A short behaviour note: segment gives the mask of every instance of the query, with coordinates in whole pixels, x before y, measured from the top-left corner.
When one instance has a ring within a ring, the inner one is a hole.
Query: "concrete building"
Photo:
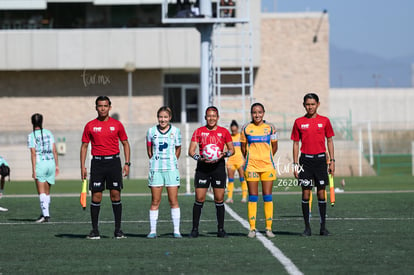
[[[209,24],[213,26],[211,57],[213,61],[212,91],[209,98],[212,104],[220,106],[220,124],[226,127],[233,118],[244,124],[249,118],[249,109],[252,102],[263,102],[266,108],[266,119],[276,124],[280,134],[279,156],[281,165],[289,165],[291,158],[290,130],[294,119],[303,114],[302,100],[305,92],[316,91],[323,102],[319,113],[329,115],[329,16],[323,13],[260,13],[260,1],[239,0],[234,11],[234,17],[226,18],[222,16],[220,3],[212,0],[212,17],[192,16],[188,18],[176,17],[177,1],[147,0],[85,0],[81,1],[40,0],[36,1],[5,1],[0,2],[0,101],[3,119],[0,136],[0,152],[14,167],[14,179],[30,179],[30,163],[25,139],[31,128],[29,117],[37,111],[45,116],[44,127],[52,130],[65,146],[65,154],[61,155],[61,178],[78,178],[80,138],[85,123],[95,117],[94,100],[97,95],[105,94],[111,97],[113,104],[112,112],[127,126],[133,152],[132,178],[146,178],[147,168],[144,139],[146,129],[156,122],[156,110],[165,103],[174,109],[174,122],[185,132],[187,126],[189,134],[200,123],[200,100],[202,56],[200,25]],[[194,163],[188,161],[184,150],[179,164],[183,174],[193,173]],[[338,173],[349,174],[349,163],[338,164]],[[216,48],[221,48],[221,63],[217,66]],[[236,76],[231,73],[241,68],[242,73]],[[183,134],[184,148],[189,137]],[[351,146],[344,138],[344,148]],[[217,67],[221,73],[217,82]],[[223,61],[227,58],[232,59],[227,63]],[[253,78],[250,84],[248,75]]]

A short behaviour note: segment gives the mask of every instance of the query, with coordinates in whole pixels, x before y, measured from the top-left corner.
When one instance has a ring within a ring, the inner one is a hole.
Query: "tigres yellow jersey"
[[[240,137],[240,133],[237,133],[235,136],[231,135],[235,152],[234,155],[228,158],[227,164],[239,164],[240,166],[244,163],[244,159],[241,150]]]
[[[246,151],[247,149],[245,167],[245,171],[264,172],[268,171],[275,168],[275,166],[272,151],[272,142],[277,141],[277,133],[275,127],[271,124],[265,122],[258,126],[253,123],[249,123],[244,126],[243,127],[241,132],[240,141],[242,144],[247,144]]]

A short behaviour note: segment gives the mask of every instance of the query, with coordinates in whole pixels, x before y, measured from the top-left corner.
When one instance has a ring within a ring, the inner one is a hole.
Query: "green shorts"
[[[46,161],[41,161],[36,163],[36,179],[40,182],[47,182],[52,185],[55,184],[55,174],[56,170],[55,161],[53,160],[50,160]]]
[[[180,178],[179,171],[177,170],[171,170],[167,171],[150,171],[148,175],[148,186],[151,187],[167,186],[166,187],[180,186]]]

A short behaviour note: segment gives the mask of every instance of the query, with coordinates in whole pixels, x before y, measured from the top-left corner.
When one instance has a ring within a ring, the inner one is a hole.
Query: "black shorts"
[[[123,188],[122,170],[121,161],[119,155],[112,156],[93,156],[91,162],[91,172],[89,185],[89,189],[93,192],[101,192],[106,189],[113,190],[111,189],[120,190]]]
[[[211,164],[204,163],[202,162],[198,162],[195,174],[195,178],[194,183],[195,188],[209,188],[210,186],[213,188],[226,188],[226,183],[227,177],[225,169],[225,163],[224,158],[217,163]]]
[[[299,161],[300,166],[299,179],[299,184],[303,187],[307,187],[311,188],[315,186],[320,187],[324,187],[329,185],[328,174],[328,169],[326,160],[326,156],[325,152],[320,154],[313,155],[305,154],[301,154]]]

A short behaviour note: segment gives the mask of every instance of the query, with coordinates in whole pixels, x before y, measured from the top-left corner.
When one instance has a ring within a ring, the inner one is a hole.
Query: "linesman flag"
[[[335,203],[335,195],[334,184],[334,180],[332,174],[328,174],[329,179],[330,193],[330,198],[331,206],[333,207]]]
[[[80,197],[80,203],[83,208],[84,211],[86,209],[87,199],[87,179],[83,179],[82,183],[82,187]]]

